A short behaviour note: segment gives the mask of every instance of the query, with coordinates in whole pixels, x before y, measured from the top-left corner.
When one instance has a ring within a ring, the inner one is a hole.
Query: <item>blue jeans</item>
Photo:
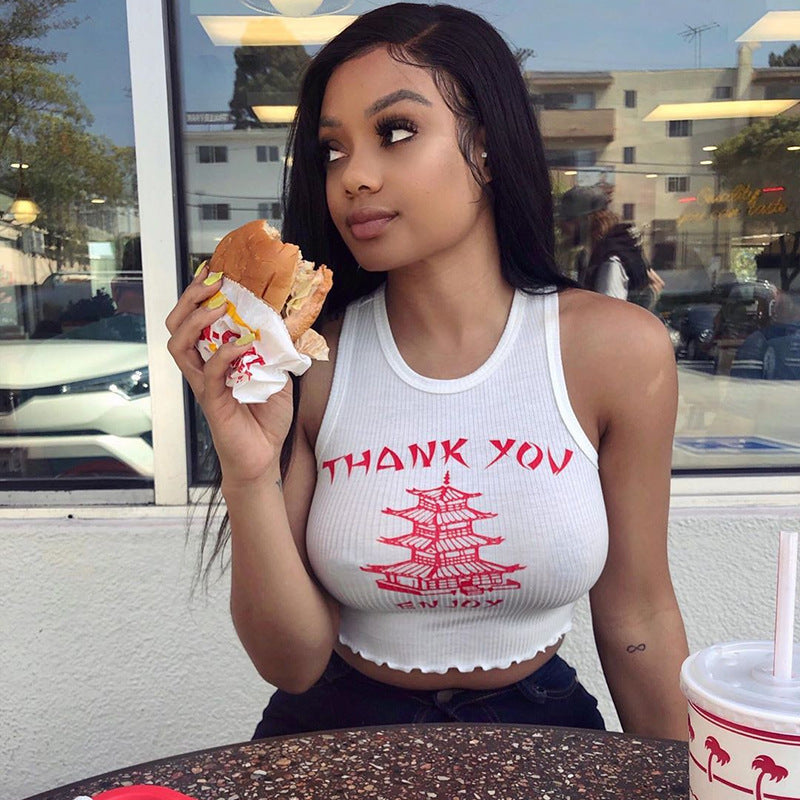
[[[314,686],[302,694],[291,694],[278,689],[272,696],[254,733],[254,739],[287,734],[343,728],[400,724],[449,722],[529,724],[597,729],[605,728],[596,700],[577,680],[575,670],[558,656],[554,656],[539,669],[519,682],[498,689],[482,690],[459,689],[435,691],[422,691],[402,689],[368,678],[349,665],[334,652],[324,674]]]

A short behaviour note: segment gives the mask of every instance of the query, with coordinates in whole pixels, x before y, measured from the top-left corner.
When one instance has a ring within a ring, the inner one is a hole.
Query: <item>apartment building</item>
[[[198,130],[188,125],[183,137],[183,156],[186,197],[186,230],[188,250],[193,260],[199,261],[209,256],[225,233],[252,219],[262,218],[279,228],[281,223],[281,184],[286,155],[287,128],[228,130]]]
[[[612,209],[623,219],[635,222],[645,235],[654,264],[661,268],[702,268],[719,272],[729,268],[733,248],[740,246],[741,220],[708,214],[708,208],[720,193],[720,183],[713,169],[713,149],[750,123],[753,119],[721,116],[713,119],[683,118],[649,120],[652,111],[665,104],[691,104],[738,100],[765,100],[800,97],[800,69],[789,67],[753,69],[751,49],[741,46],[735,68],[590,72],[526,72],[526,77],[541,127],[557,193],[575,185],[605,185],[612,194]]]

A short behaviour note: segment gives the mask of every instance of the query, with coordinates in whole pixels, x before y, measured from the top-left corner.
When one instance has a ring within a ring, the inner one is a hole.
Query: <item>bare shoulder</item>
[[[588,402],[594,410],[600,434],[612,418],[634,404],[657,401],[669,407],[675,402],[677,379],[674,351],[664,323],[649,311],[634,304],[580,289],[569,289],[562,292],[559,299],[559,308],[562,356],[568,384],[572,383],[578,396],[591,398]]]
[[[314,447],[327,404],[332,384],[343,317],[327,322],[321,331],[329,346],[329,359],[325,361],[313,361],[311,366],[301,379],[301,389],[298,421],[302,427],[312,448]]]
[[[674,359],[672,346],[665,326],[659,318],[647,310],[634,304],[580,289],[567,289],[560,294],[560,328],[563,347],[583,349],[591,360],[605,367],[612,363],[619,368],[627,366],[635,367],[668,357]]]

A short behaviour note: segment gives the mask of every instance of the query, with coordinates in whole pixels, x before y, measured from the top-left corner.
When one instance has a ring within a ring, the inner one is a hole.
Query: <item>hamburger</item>
[[[221,272],[259,298],[280,315],[298,352],[320,361],[328,358],[328,346],[323,337],[311,328],[319,315],[326,297],[332,285],[332,271],[324,265],[316,269],[314,264],[303,259],[300,249],[296,245],[282,242],[278,231],[263,220],[254,220],[230,232],[219,243],[208,264],[210,272]]]

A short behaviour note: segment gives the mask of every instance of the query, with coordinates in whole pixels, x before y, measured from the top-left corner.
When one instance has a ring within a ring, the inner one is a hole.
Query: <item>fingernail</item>
[[[246,345],[252,343],[256,338],[255,334],[251,332],[244,335],[235,340],[234,344],[238,346],[241,345]]]
[[[196,278],[202,271],[205,267],[207,263],[207,260],[203,260],[205,261],[201,262],[194,272],[193,277]]]
[[[203,284],[207,286],[211,286],[220,280],[223,275],[223,271],[211,273],[204,279]]]
[[[218,293],[211,297],[205,304],[207,308],[211,310],[216,309],[220,307],[227,302],[227,298],[222,292],[218,292]]]

